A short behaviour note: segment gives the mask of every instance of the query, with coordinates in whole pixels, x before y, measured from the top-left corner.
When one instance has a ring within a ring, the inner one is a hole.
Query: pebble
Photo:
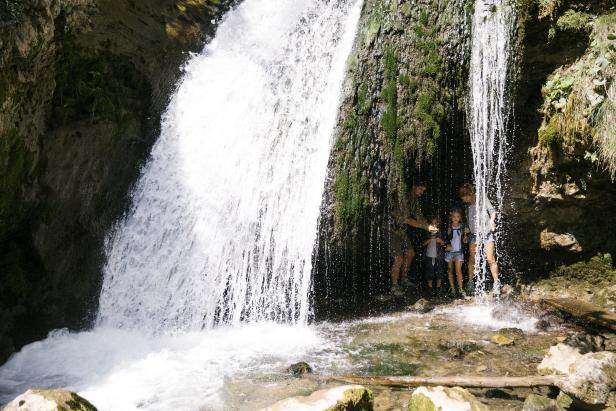
[[[500,346],[507,346],[514,345],[514,340],[505,336],[501,334],[495,334],[491,339],[492,342]]]

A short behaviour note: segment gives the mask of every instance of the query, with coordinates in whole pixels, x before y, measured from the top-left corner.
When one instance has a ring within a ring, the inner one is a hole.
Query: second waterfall
[[[507,97],[511,63],[511,51],[515,25],[515,12],[507,0],[476,0],[473,19],[472,48],[469,82],[470,93],[469,116],[469,127],[473,159],[473,175],[476,193],[476,210],[474,227],[484,227],[478,231],[476,264],[474,269],[478,294],[483,294],[487,275],[486,258],[483,245],[487,238],[487,231],[489,226],[488,215],[488,202],[492,199],[497,210],[502,210],[505,175],[509,145],[508,136],[511,111]],[[501,230],[497,226],[496,237],[497,241]]]
[[[209,327],[217,323],[236,324],[242,321],[272,320],[289,323],[304,322],[309,315],[311,260],[332,135],[338,109],[340,90],[361,7],[361,0],[247,0],[227,15],[213,42],[186,64],[184,78],[173,97],[164,118],[161,136],[134,192],[132,209],[110,237],[98,318],[101,325],[162,331]]]

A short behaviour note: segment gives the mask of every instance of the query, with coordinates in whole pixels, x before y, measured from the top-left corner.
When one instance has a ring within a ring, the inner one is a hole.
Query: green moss
[[[572,31],[577,32],[582,31],[586,31],[590,28],[589,24],[591,21],[591,16],[586,13],[573,10],[569,9],[563,15],[559,17],[556,23],[557,28],[562,31]]]
[[[431,399],[426,396],[422,394],[413,394],[410,402],[408,406],[408,411],[438,411],[435,406]]]
[[[344,391],[343,399],[339,401],[333,406],[326,409],[325,411],[365,411],[372,410],[374,406],[373,403],[373,392],[363,387],[361,388],[355,388]]]
[[[384,131],[386,138],[394,145],[397,137],[398,124],[397,85],[397,69],[398,59],[395,50],[390,45],[386,45],[384,53],[384,85],[381,94],[381,99],[385,102],[386,108],[381,119],[381,125]]]
[[[369,114],[372,106],[372,102],[370,98],[367,85],[365,83],[360,86],[358,90],[357,109],[358,113],[363,116]]]
[[[538,139],[540,144],[546,147],[550,147],[558,142],[558,129],[553,121],[541,127],[538,131]]]
[[[574,280],[587,282],[593,284],[608,283],[616,283],[616,271],[612,265],[612,258],[610,254],[600,254],[585,262],[583,261],[567,266],[561,266],[550,273],[550,278],[565,278],[569,280]]]

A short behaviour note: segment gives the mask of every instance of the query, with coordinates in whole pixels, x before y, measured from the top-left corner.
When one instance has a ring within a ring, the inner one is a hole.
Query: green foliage
[[[556,23],[557,28],[562,31],[574,31],[572,32],[586,31],[590,28],[589,24],[591,21],[591,16],[586,13],[573,10],[569,9],[563,15],[559,17]]]
[[[613,267],[612,262],[612,258],[610,254],[600,254],[593,257],[587,262],[583,261],[567,266],[564,265],[559,267],[550,273],[550,278],[565,278],[569,280],[576,280],[586,282],[593,284],[610,283],[612,284],[616,282],[616,271]]]

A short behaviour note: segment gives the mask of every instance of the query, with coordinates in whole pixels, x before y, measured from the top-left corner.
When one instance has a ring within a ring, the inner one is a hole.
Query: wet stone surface
[[[463,303],[454,305],[442,305],[425,314],[405,311],[383,316],[348,322],[319,324],[315,326],[326,342],[321,350],[311,353],[305,360],[313,369],[316,377],[297,378],[285,373],[286,364],[268,376],[247,374],[240,378],[225,382],[225,402],[235,409],[252,409],[266,406],[285,397],[310,394],[314,390],[338,385],[335,383],[319,380],[318,376],[349,374],[368,375],[399,375],[438,376],[457,375],[516,376],[536,375],[538,364],[552,345],[578,334],[579,329],[563,325],[539,332],[534,326],[540,314],[526,307],[509,304],[507,309]],[[520,410],[527,396],[534,392],[547,395],[549,391],[540,389],[469,390],[491,409],[506,410]],[[374,393],[375,410],[405,409],[411,397],[412,390],[370,387]],[[516,342],[510,345],[498,345],[490,340],[496,333]],[[497,319],[489,314],[498,311]]]

